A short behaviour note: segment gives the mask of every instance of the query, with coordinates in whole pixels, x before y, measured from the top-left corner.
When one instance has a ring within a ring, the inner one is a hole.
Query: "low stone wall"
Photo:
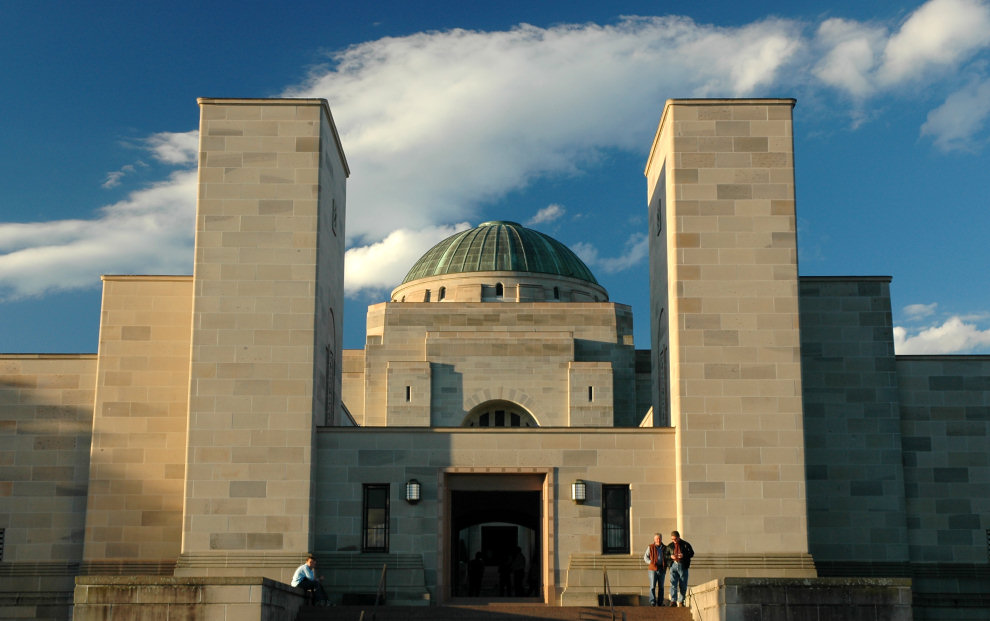
[[[294,621],[304,601],[301,590],[264,578],[235,578],[225,577],[203,578],[91,576],[80,576],[76,580],[72,621],[137,621],[149,619],[174,619],[184,621],[223,621],[234,619],[241,621]]]
[[[911,581],[907,579],[875,578],[827,578],[805,579],[767,578],[722,578],[690,588],[688,600],[694,621],[767,621],[785,619],[792,621],[818,621],[822,619],[842,619],[846,621],[913,621]]]

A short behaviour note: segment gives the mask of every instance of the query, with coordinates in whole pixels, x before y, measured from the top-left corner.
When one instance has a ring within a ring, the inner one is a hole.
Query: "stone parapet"
[[[758,621],[784,619],[795,621],[816,621],[823,619],[909,621],[913,619],[911,589],[911,581],[907,579],[879,578],[834,578],[812,579],[760,578],[722,578],[693,587],[689,590],[688,601],[695,619],[720,619],[726,621]]]
[[[73,621],[160,619],[181,619],[189,621],[218,621],[232,619],[247,621],[289,621],[295,619],[304,602],[302,590],[264,578],[201,578],[91,576],[77,578],[75,587]]]

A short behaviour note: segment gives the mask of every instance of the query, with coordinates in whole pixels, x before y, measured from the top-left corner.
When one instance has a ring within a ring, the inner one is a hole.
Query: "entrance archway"
[[[452,549],[456,555],[456,563],[451,564],[455,574],[451,576],[452,597],[481,597],[489,599],[499,597],[537,597],[541,590],[539,569],[542,564],[540,491],[482,491],[452,490],[451,495],[451,521]]]
[[[517,598],[544,601],[552,588],[553,577],[548,577],[550,553],[552,502],[547,501],[552,477],[549,469],[519,469],[518,473],[482,474],[458,469],[444,474],[443,531],[440,554],[442,579],[441,592],[443,599],[496,599]],[[473,572],[477,580],[470,579]]]

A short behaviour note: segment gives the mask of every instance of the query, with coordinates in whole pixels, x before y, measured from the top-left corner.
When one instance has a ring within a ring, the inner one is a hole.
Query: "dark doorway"
[[[541,597],[542,592],[541,491],[473,491],[451,490],[451,548],[453,555],[451,562],[451,592],[454,597],[507,598]]]

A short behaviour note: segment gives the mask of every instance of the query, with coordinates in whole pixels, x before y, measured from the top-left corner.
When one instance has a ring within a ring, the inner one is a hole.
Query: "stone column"
[[[175,575],[262,575],[285,581],[312,545],[314,449],[315,427],[337,420],[343,287],[345,181],[349,171],[325,100],[201,99],[200,148],[186,474],[182,549]]]
[[[815,575],[808,553],[799,326],[791,99],[742,99],[738,100],[670,100],[666,103],[646,170],[650,209],[652,322],[655,377],[659,379],[654,401],[655,420],[668,420],[676,429],[677,526],[683,537],[693,543],[699,555],[730,555],[737,568],[724,570],[730,575],[800,576]]]

